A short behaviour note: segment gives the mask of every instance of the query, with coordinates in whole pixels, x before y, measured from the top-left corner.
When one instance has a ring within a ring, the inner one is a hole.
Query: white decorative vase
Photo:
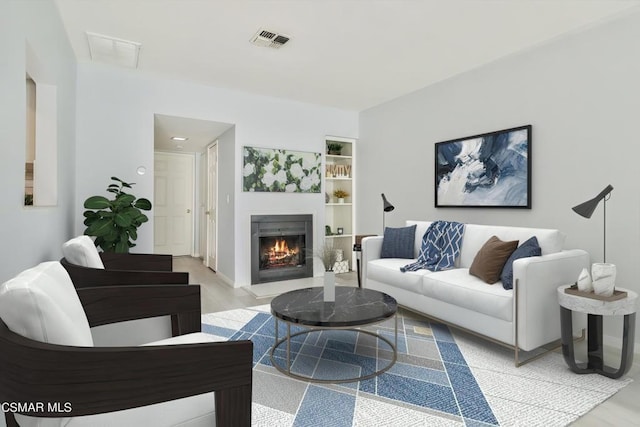
[[[345,199],[343,198],[338,198],[338,202],[339,204],[343,204],[345,201]]]
[[[591,277],[587,268],[583,268],[577,280],[577,286],[580,291],[585,292],[589,292],[593,291],[592,281]]]
[[[324,275],[324,279],[323,298],[325,302],[335,302],[335,271],[325,271]]]
[[[596,294],[604,296],[612,296],[615,288],[616,268],[615,264],[606,263],[594,263],[591,270],[593,289]]]

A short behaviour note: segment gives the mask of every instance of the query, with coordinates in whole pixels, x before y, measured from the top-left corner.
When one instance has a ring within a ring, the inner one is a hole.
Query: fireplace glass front
[[[261,215],[252,217],[252,240],[251,245],[252,257],[251,261],[252,265],[252,284],[306,277],[312,277],[313,273],[312,250],[312,215]]]

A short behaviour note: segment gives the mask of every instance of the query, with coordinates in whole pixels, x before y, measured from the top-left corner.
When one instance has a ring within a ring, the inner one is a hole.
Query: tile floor
[[[306,281],[295,281],[291,284],[271,284],[259,285],[269,287],[269,291],[255,292],[249,292],[242,288],[232,288],[217,277],[215,273],[203,265],[201,259],[186,257],[176,257],[174,261],[174,271],[186,271],[190,273],[190,282],[200,284],[202,288],[202,313],[222,311],[237,308],[249,307],[269,303],[276,293],[300,287],[315,285],[319,278],[309,279],[312,284],[308,285]],[[575,422],[572,426],[587,427],[596,427],[613,426],[617,427],[640,426],[640,354],[635,354],[635,363],[628,374],[634,381],[628,386]],[[352,272],[335,276],[339,284],[347,286],[356,286],[356,274]],[[605,349],[605,360],[619,360],[619,356],[615,349]],[[585,342],[576,344],[577,355],[581,348]]]

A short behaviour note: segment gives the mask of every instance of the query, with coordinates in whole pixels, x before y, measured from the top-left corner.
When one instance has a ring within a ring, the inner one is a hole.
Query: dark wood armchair
[[[215,417],[217,426],[251,426],[252,362],[252,341],[215,342],[133,347],[98,347],[65,345],[37,341],[13,332],[9,328],[13,323],[15,329],[20,329],[25,316],[29,316],[29,307],[16,309],[16,286],[29,287],[29,295],[50,291],[60,294],[60,288],[20,282],[19,277],[0,286],[0,402],[44,402],[45,407],[22,411],[21,414],[37,417],[71,417],[125,410],[215,391]],[[165,315],[172,315],[175,336],[200,332],[200,287],[196,285],[165,285],[161,286],[108,286],[77,289],[77,296],[90,327],[128,320]],[[46,275],[60,275],[56,268],[62,269],[58,263],[44,263],[35,268],[44,271],[37,280]],[[47,313],[47,309],[39,306],[37,312],[42,311],[47,325],[54,323]],[[48,407],[47,402],[69,402],[58,410]],[[18,426],[12,413],[5,413],[8,426]],[[64,292],[73,285],[65,284]],[[48,305],[49,296],[42,299]],[[55,316],[60,307],[51,312]]]
[[[98,252],[90,237],[86,236],[79,236],[64,243],[62,250],[65,257],[60,261],[69,274],[76,288],[110,285],[172,284],[187,284],[190,276],[185,272],[173,272],[173,259],[171,255],[148,254],[127,254]]]

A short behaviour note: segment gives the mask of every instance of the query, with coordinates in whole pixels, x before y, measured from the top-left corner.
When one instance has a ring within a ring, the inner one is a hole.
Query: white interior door
[[[218,189],[218,148],[217,141],[207,148],[208,181],[207,184],[207,207],[206,211],[207,225],[207,246],[206,265],[213,270],[217,271],[217,211]]]
[[[194,186],[194,159],[193,155],[175,153],[155,152],[154,167],[154,253],[170,254],[175,256],[186,255],[191,255],[193,246],[193,220]]]

